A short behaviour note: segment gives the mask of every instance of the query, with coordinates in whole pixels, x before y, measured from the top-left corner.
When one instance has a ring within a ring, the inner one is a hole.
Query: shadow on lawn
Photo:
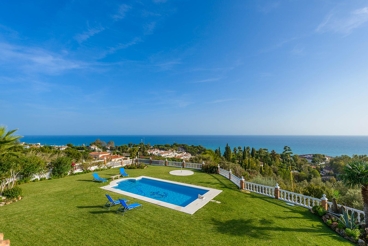
[[[102,208],[105,206],[99,205],[95,205],[91,206],[77,206],[77,208]]]
[[[292,213],[293,213],[297,216],[278,217],[277,216],[274,218],[285,219],[306,219],[314,221],[318,221],[314,215],[310,212],[308,208],[304,208],[296,205],[294,206],[287,205],[287,202],[285,201],[275,200],[277,199],[266,197],[256,197],[259,199],[277,206],[280,207],[287,209],[287,210],[283,212]],[[297,210],[299,211],[295,211],[293,208],[295,207],[296,208],[302,208],[303,210],[304,211]],[[303,216],[298,216],[298,215],[302,215]]]
[[[221,187],[218,188],[225,188],[232,189],[237,186],[236,185],[232,183],[229,184],[229,185],[225,183],[220,179],[219,179],[217,175],[211,174],[209,174],[210,176],[216,180],[218,181],[216,182],[205,182],[201,181],[201,184],[206,184],[215,185],[219,183],[223,186]]]
[[[96,211],[97,210],[93,211],[89,211],[89,213],[94,214],[99,214],[112,213],[116,213],[116,210],[111,210],[105,209],[107,208],[102,205],[93,205],[89,206],[77,206],[77,208],[82,209],[93,209],[97,208],[100,210]]]
[[[219,233],[232,235],[235,236],[245,236],[254,238],[265,239],[271,239],[277,235],[270,233],[273,232],[280,233],[289,231],[294,232],[311,233],[311,237],[314,236],[331,234],[333,237],[333,233],[321,231],[321,227],[305,228],[288,228],[282,227],[273,221],[272,220],[264,219],[259,220],[255,219],[234,219],[226,221],[221,221],[214,219],[212,220],[214,224]],[[346,240],[342,238],[336,237],[336,240],[344,241]]]
[[[85,180],[84,180],[80,179],[76,181],[89,182],[96,182],[91,179]]]
[[[116,213],[116,211],[110,210],[105,210],[103,211],[91,211],[88,213],[95,214],[99,214],[112,213]]]

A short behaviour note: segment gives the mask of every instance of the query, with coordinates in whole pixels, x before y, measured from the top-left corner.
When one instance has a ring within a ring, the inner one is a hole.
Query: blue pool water
[[[208,190],[181,185],[147,178],[143,178],[139,179],[130,179],[119,182],[117,186],[113,187],[113,188],[143,196],[153,199],[165,202],[184,207],[186,206],[198,198],[198,194],[203,195],[208,192]]]

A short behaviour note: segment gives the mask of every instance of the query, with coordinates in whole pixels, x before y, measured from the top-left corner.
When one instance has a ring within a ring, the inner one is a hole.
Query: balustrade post
[[[217,173],[220,174],[220,165],[218,163],[218,166]]]
[[[280,188],[277,182],[276,184],[274,192],[274,195],[275,199],[279,199],[280,197]]]
[[[229,180],[231,180],[231,178],[232,172],[230,168],[229,173]]]
[[[323,197],[321,199],[321,205],[327,212],[328,208],[328,200],[325,194],[323,194]]]
[[[168,166],[168,161],[169,160],[165,159],[165,166]]]
[[[245,181],[243,175],[240,181],[240,189],[244,190],[245,188]]]

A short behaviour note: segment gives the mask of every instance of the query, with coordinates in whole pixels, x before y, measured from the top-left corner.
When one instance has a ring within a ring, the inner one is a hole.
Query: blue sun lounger
[[[92,173],[93,177],[93,181],[103,182],[107,182],[107,179],[99,177],[100,176],[96,173]]]
[[[131,210],[138,207],[141,207],[142,205],[138,203],[134,203],[129,205],[125,202],[127,201],[123,199],[119,199],[121,206],[117,211],[118,212],[124,212],[128,210]]]
[[[105,194],[108,200],[104,206],[105,207],[107,207],[110,211],[110,208],[116,205],[117,205],[121,204],[119,199],[115,200],[108,194]],[[126,203],[128,200],[120,198],[121,199],[125,201]]]
[[[130,176],[126,173],[124,168],[122,166],[120,169],[120,173],[123,177],[127,177]]]

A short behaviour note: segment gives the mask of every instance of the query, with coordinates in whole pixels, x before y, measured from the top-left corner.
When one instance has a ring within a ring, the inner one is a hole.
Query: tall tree
[[[252,148],[251,152],[251,156],[252,158],[256,158],[256,156],[257,152],[256,152],[255,148]]]
[[[228,161],[231,161],[231,156],[232,154],[230,146],[227,144],[226,145],[224,154],[224,158]]]
[[[353,160],[344,167],[344,172],[345,173],[340,176],[342,180],[345,185],[353,187],[356,186],[360,186],[362,195],[364,208],[365,222],[365,228],[368,228],[368,163],[364,161],[360,160]]]
[[[291,188],[293,192],[294,190],[293,180],[292,169],[292,164],[293,160],[291,156],[293,154],[291,148],[288,146],[284,146],[284,150],[282,154],[282,158],[285,166],[289,168],[290,176]]]

